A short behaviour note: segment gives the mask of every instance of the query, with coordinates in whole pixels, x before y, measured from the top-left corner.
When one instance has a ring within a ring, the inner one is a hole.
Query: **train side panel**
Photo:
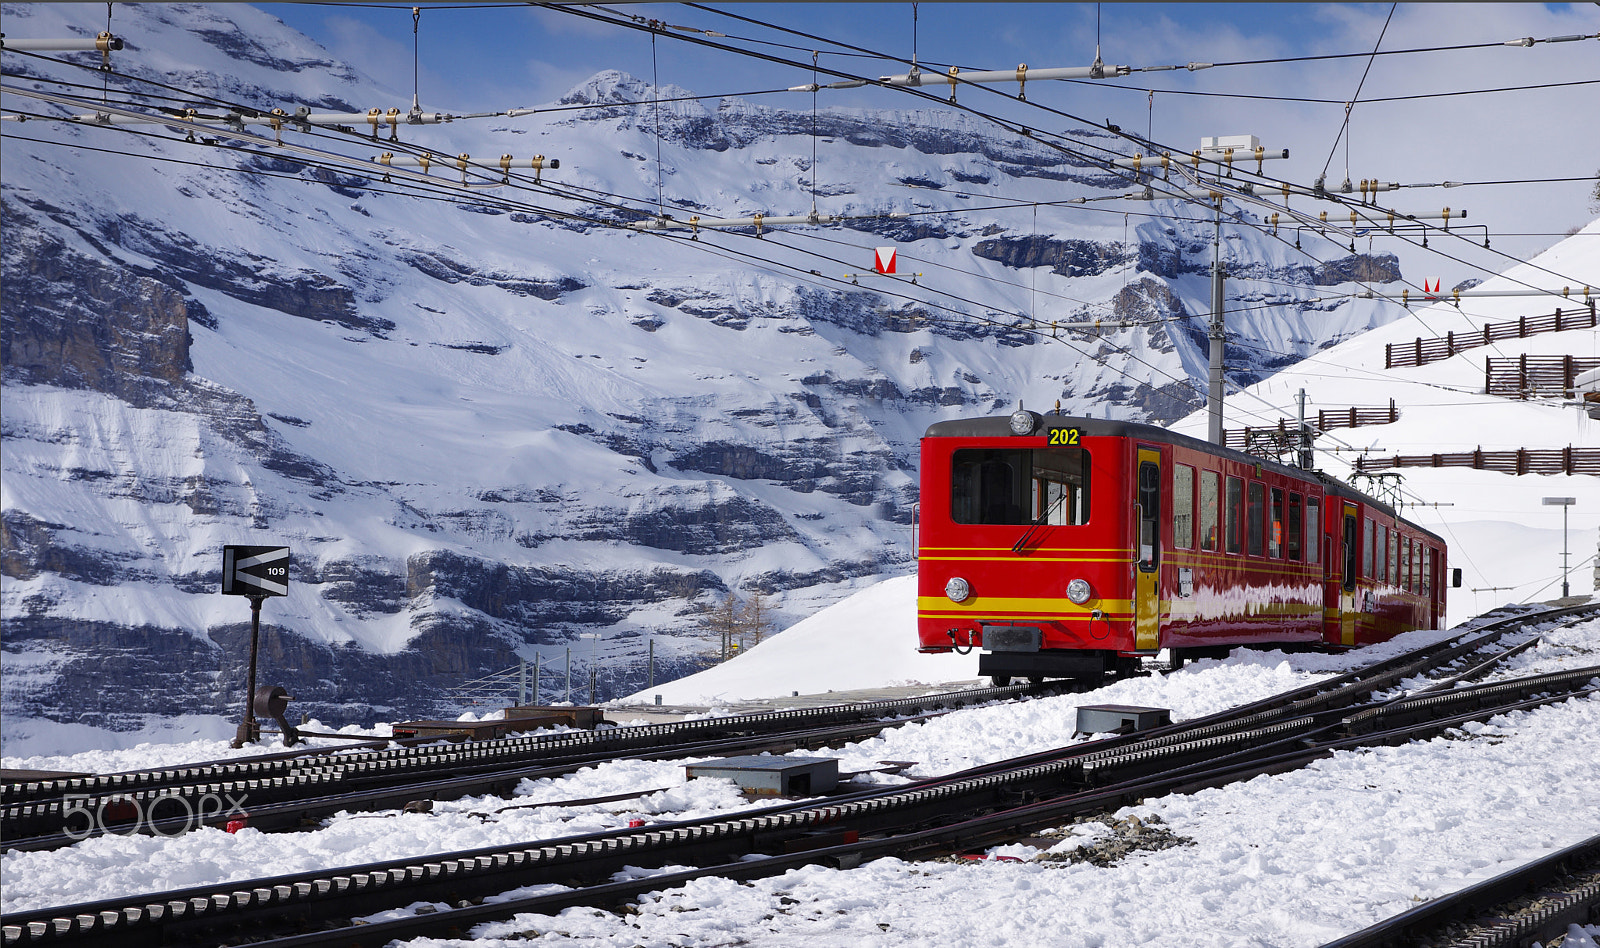
[[[1163,596],[1171,604],[1161,640],[1162,647],[1206,647],[1257,642],[1316,642],[1323,637],[1322,603],[1325,574],[1317,546],[1320,518],[1313,513],[1323,505],[1323,490],[1319,483],[1195,449],[1173,447],[1171,470],[1167,474],[1173,511],[1164,540],[1168,554]]]
[[[1352,491],[1344,491],[1337,504],[1330,506],[1325,528],[1336,566],[1330,573],[1325,599],[1325,640],[1328,644],[1351,647],[1383,641],[1408,630],[1438,628],[1444,623],[1448,569],[1446,544],[1438,537],[1398,517],[1392,510]]]
[[[1353,646],[1385,639],[1410,628],[1433,628],[1443,617],[1445,554],[1443,541],[1395,516],[1392,510],[1320,474],[1272,464],[1151,426],[1058,416],[1022,418],[1022,433],[1007,430],[1005,418],[939,423],[923,438],[918,593],[918,646],[925,651],[984,649],[979,672],[1004,677],[1094,677],[1140,654],[1274,643]]]

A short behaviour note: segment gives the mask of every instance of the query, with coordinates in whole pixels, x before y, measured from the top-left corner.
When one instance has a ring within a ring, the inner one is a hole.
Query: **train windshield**
[[[1084,448],[1060,448],[1034,449],[960,449],[953,454],[951,512],[955,523],[1011,525],[1076,525],[1089,521],[1089,454]]]

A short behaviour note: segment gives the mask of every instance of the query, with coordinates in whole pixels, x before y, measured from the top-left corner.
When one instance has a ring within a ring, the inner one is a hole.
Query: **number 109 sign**
[[[222,593],[227,594],[258,597],[287,595],[288,571],[290,560],[290,551],[288,547],[225,545],[223,551]]]

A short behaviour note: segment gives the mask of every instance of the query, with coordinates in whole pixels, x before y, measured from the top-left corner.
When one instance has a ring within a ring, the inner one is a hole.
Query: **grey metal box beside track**
[[[740,756],[685,766],[687,778],[714,777],[732,780],[747,792],[762,795],[813,795],[832,791],[838,783],[838,761],[830,758],[799,758],[756,756]]]
[[[1077,712],[1076,732],[1084,734],[1119,732],[1126,733],[1141,731],[1171,723],[1169,709],[1114,705],[1081,706]]]

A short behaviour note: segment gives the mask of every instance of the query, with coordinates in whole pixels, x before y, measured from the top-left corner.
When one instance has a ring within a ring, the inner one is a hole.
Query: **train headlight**
[[[1029,435],[1034,431],[1039,421],[1039,416],[1033,412],[1020,408],[1010,416],[1010,430],[1017,435]]]
[[[1092,588],[1088,582],[1080,578],[1072,580],[1068,585],[1066,591],[1067,597],[1076,604],[1081,605],[1087,602],[1092,597]]]
[[[961,602],[969,598],[971,591],[969,583],[962,577],[953,577],[945,584],[945,592],[948,598],[955,602]]]

